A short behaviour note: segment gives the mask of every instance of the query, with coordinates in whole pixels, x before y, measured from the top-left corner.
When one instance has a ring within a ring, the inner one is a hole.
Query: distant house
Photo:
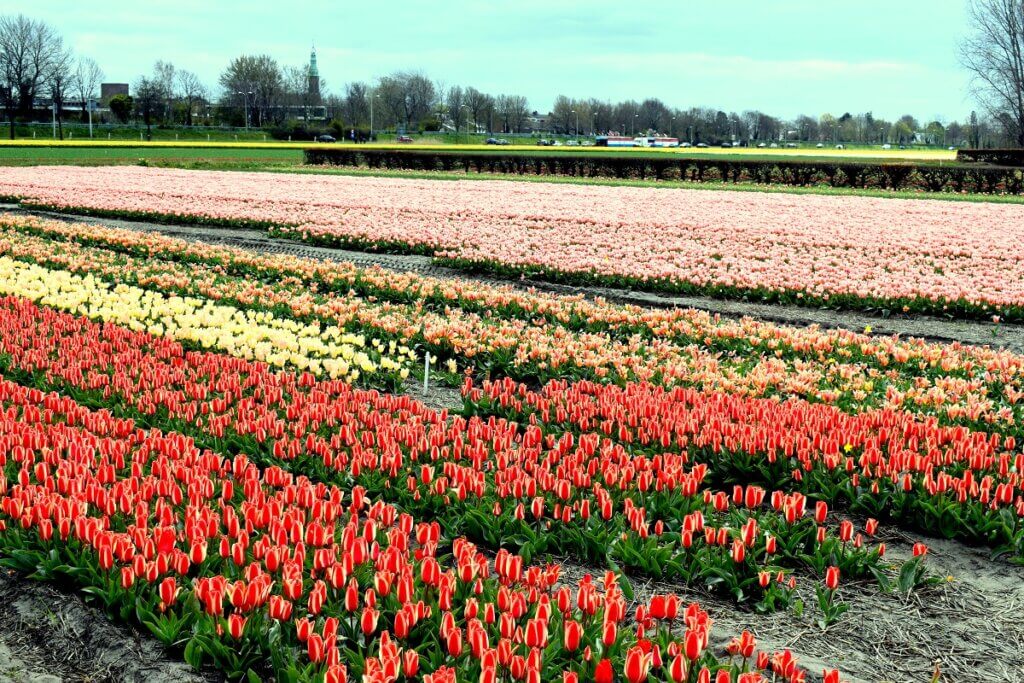
[[[542,115],[535,111],[532,114],[526,117],[523,132],[532,133],[546,133],[551,132],[551,126],[550,122],[551,118],[551,114]]]

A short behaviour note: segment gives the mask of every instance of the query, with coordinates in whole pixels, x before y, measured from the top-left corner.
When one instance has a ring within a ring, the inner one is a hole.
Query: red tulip
[[[650,655],[645,652],[639,647],[633,647],[628,650],[625,658],[624,673],[627,679],[631,683],[640,683],[647,679],[651,664]]]
[[[179,591],[174,577],[166,577],[161,583],[159,587],[159,595],[162,602],[167,607],[172,606],[175,602]]]
[[[462,651],[462,632],[460,628],[455,628],[446,636],[446,648],[449,654],[453,657],[457,657],[461,655]]]
[[[606,658],[599,660],[595,670],[594,677],[595,683],[614,683],[614,674],[611,661]]]
[[[324,657],[324,643],[322,637],[316,633],[311,633],[307,640],[307,653],[309,660],[315,663],[323,662]]]
[[[363,610],[360,621],[362,633],[367,636],[371,635],[376,631],[379,614],[377,610],[368,607]]]
[[[563,627],[563,643],[566,650],[570,652],[575,652],[579,647],[583,632],[583,627],[578,621],[568,620]]]
[[[325,675],[325,683],[347,683],[347,670],[345,666],[339,663],[340,664],[332,664],[328,669]]]
[[[835,566],[831,566],[827,568],[825,578],[825,584],[828,589],[833,591],[837,589],[839,581],[839,568]]]
[[[232,613],[228,618],[228,631],[232,638],[236,640],[241,639],[246,621],[246,619],[237,613]]]
[[[616,642],[617,636],[617,628],[615,623],[610,621],[606,621],[603,626],[602,635],[602,643],[607,648],[611,647]]]
[[[695,661],[700,657],[704,647],[703,639],[700,634],[696,631],[689,629],[685,632],[684,643],[684,651],[687,658],[691,661]]]
[[[411,679],[415,676],[419,668],[419,654],[413,650],[405,650],[402,655],[402,672],[404,676]]]
[[[680,654],[675,656],[670,665],[670,676],[675,683],[681,683],[687,678],[689,670],[689,660],[682,654]]]

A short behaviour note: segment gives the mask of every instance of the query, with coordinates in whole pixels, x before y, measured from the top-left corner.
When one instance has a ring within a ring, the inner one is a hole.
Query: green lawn
[[[178,126],[171,128],[164,128],[153,126],[150,132],[153,141],[209,141],[270,142],[274,140],[267,131],[212,127],[192,127]],[[145,127],[134,125],[106,124],[93,126],[93,139],[96,143],[107,141],[142,141],[139,135],[145,135]],[[40,141],[51,140],[59,143],[61,140],[54,140],[51,125],[15,125],[15,138],[22,140],[34,139]],[[90,141],[88,124],[72,123],[65,121],[63,127],[65,141]],[[0,123],[0,144],[9,136],[9,127]]]
[[[142,161],[162,165],[201,166],[242,165],[248,167],[255,165],[301,164],[303,160],[302,149],[280,148],[149,147],[5,147],[0,144],[0,165],[58,165],[62,164],[87,165],[132,164]]]

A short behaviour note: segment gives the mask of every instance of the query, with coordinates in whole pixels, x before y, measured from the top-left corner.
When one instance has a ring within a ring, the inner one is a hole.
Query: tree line
[[[890,121],[869,112],[799,116],[789,119],[756,110],[730,112],[708,107],[675,108],[656,97],[616,102],[559,95],[548,113],[535,111],[522,94],[490,94],[472,86],[444,84],[418,71],[398,71],[369,82],[347,82],[333,94],[321,78],[318,93],[309,89],[308,64],[283,65],[267,54],[240,55],[229,62],[212,90],[195,74],[163,59],[156,62],[151,73],[135,79],[129,96],[116,96],[107,103],[111,118],[126,122],[133,119],[146,125],[227,125],[253,127],[303,137],[330,127],[338,136],[384,130],[509,134],[536,132],[570,135],[618,134],[627,136],[661,134],[693,142],[719,143],[920,144],[980,147],[1024,144],[1024,3],[1019,0],[969,0],[971,31],[960,47],[962,64],[974,77],[974,94],[985,110],[962,121],[921,121],[909,114]],[[104,73],[92,58],[74,55],[56,29],[44,22],[21,16],[0,16],[0,98],[12,138],[16,122],[43,118],[38,103],[45,99],[61,135],[66,103],[73,99],[83,120],[88,100],[96,98]]]

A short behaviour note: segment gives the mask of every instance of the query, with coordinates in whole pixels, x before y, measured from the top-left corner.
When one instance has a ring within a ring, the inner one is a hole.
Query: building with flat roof
[[[108,105],[111,98],[117,95],[129,95],[129,83],[101,83],[101,101],[104,106]]]

